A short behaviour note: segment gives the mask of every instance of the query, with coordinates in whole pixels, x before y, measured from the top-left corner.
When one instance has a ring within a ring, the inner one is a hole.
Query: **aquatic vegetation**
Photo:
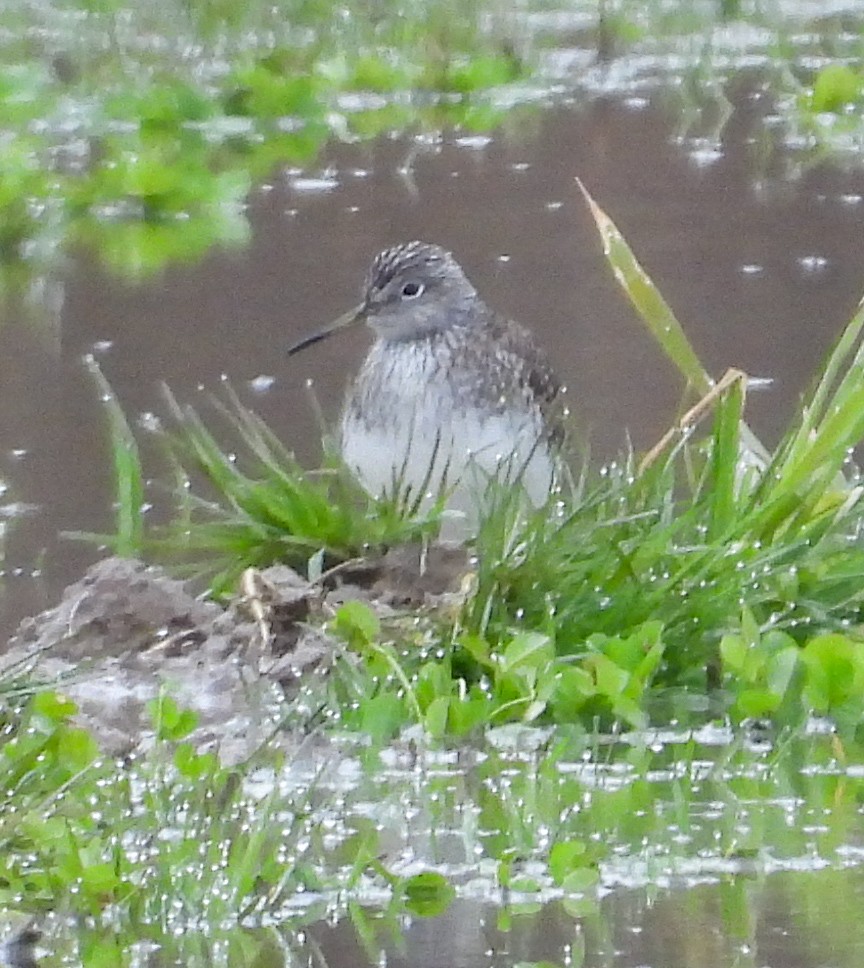
[[[455,4],[447,0],[421,5],[384,4],[381,8],[351,10],[303,3],[247,4],[239,12],[224,4],[166,2],[148,5],[72,3],[50,8],[14,2],[0,4],[0,23],[4,28],[0,99],[4,107],[0,130],[0,252],[4,265],[45,269],[34,264],[34,253],[51,251],[55,262],[71,242],[87,241],[110,267],[132,278],[150,273],[172,260],[195,260],[214,244],[237,244],[246,240],[245,198],[253,182],[271,177],[278,166],[311,164],[326,143],[335,138],[371,137],[420,123],[426,129],[464,123],[470,128],[495,126],[504,113],[490,104],[476,104],[475,96],[527,77],[528,65],[480,4]],[[24,288],[9,268],[0,286]],[[32,46],[17,40],[25,35],[42,38]]]
[[[164,963],[322,963],[315,933],[348,923],[361,958],[383,964],[408,922],[438,916],[479,896],[492,912],[482,940],[486,964],[497,932],[513,941],[542,909],[544,936],[558,913],[569,933],[556,963],[605,962],[627,944],[610,931],[617,887],[628,928],[642,931],[644,910],[671,907],[671,924],[696,923],[710,930],[674,933],[681,964],[712,964],[701,949],[722,926],[730,964],[755,951],[778,895],[804,927],[794,957],[837,955],[838,922],[855,926],[860,826],[864,657],[860,481],[849,455],[864,434],[863,310],[851,321],[778,446],[769,453],[746,427],[746,375],[710,379],[679,324],[610,221],[594,208],[602,239],[625,290],[689,386],[680,417],[647,456],[628,454],[607,467],[577,466],[576,483],[531,517],[503,488],[472,550],[476,562],[457,596],[437,610],[389,609],[351,600],[324,617],[341,650],[329,675],[308,677],[249,762],[233,765],[189,742],[196,718],[165,694],[151,704],[152,742],[128,757],[108,758],[76,720],[74,704],[18,671],[0,684],[0,909],[38,918],[51,937],[49,963],[137,964],[152,945]],[[371,17],[315,3],[0,2],[6,55],[0,71],[0,295],[23,291],[74,243],[90,244],[116,270],[133,277],[248,236],[244,208],[250,187],[286,164],[309,166],[329,140],[410,131],[489,130],[522,103],[555,99],[552,57],[558,34],[543,27],[545,9],[490,16],[482,3],[376,4]],[[406,542],[432,540],[442,512],[369,499],[326,444],[323,467],[310,473],[228,387],[196,410],[166,392],[163,425],[134,431],[91,360],[112,443],[118,551],[164,560],[227,597],[243,568],[287,561],[315,583],[351,560]],[[821,155],[854,143],[861,126],[860,24],[833,25],[813,24],[803,48],[777,37],[761,78],[786,124]],[[737,60],[701,17],[724,26],[743,12],[735,1],[716,5],[617,4],[586,32],[600,59],[663,49],[651,36],[661,20],[683,55],[670,69],[682,115],[711,100],[722,132],[725,82]],[[143,501],[165,505],[170,491],[172,524],[153,528]],[[669,895],[674,884],[711,884],[713,893]],[[588,98],[603,66],[574,82]]]
[[[841,748],[827,736],[796,731],[769,742],[767,736],[712,727],[693,732],[678,728],[613,736],[509,727],[490,730],[464,763],[445,746],[403,743],[385,746],[359,739],[306,750],[291,733],[274,735],[248,762],[226,768],[215,751],[197,751],[186,741],[195,719],[163,695],[151,705],[153,744],[125,758],[105,758],[85,731],[73,725],[74,705],[59,693],[42,692],[4,712],[0,772],[6,799],[0,823],[0,907],[39,917],[55,948],[67,945],[70,930],[94,960],[107,944],[115,964],[133,963],[136,946],[148,942],[197,960],[212,945],[241,942],[237,934],[282,926],[290,949],[302,927],[348,917],[373,954],[401,919],[435,917],[481,890],[487,904],[498,906],[499,928],[507,932],[511,919],[554,899],[573,918],[601,924],[606,915],[597,895],[621,886],[658,893],[676,878],[722,881],[732,894],[739,881],[762,891],[767,873],[786,870],[850,876],[861,858],[846,847],[857,831],[862,783],[859,743]],[[245,942],[256,951],[263,939],[252,933]]]

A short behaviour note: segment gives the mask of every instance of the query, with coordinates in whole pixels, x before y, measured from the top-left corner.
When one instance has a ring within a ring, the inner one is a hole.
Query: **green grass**
[[[288,449],[253,412],[243,406],[229,386],[224,390],[225,401],[214,401],[217,413],[242,448],[237,454],[227,454],[193,408],[179,405],[169,390],[165,392],[172,428],[163,439],[175,471],[183,512],[158,543],[162,550],[190,563],[186,573],[209,577],[214,593],[233,591],[240,574],[248,567],[262,567],[280,561],[291,565],[312,578],[333,565],[394,544],[427,539],[437,531],[442,506],[438,503],[420,515],[417,502],[397,491],[389,501],[375,501],[363,490],[325,441],[325,464],[313,473],[305,472]],[[198,491],[194,484],[204,481],[207,487]],[[121,524],[127,513],[121,501]]]

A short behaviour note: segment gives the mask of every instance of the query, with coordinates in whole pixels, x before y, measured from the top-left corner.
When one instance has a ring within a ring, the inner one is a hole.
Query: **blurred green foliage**
[[[693,118],[701,103],[717,100],[739,57],[752,59],[753,39],[737,49],[729,46],[728,22],[762,31],[763,77],[794,133],[804,133],[819,149],[847,149],[861,123],[860,24],[827,18],[802,25],[793,13],[768,24],[765,12],[740,3],[670,6],[624,0],[612,7],[582,0],[560,6],[561,29],[550,27],[545,3],[511,6],[496,0],[390,0],[343,6],[309,0],[237,3],[220,0],[162,0],[144,5],[110,0],[0,0],[0,292],[26,284],[22,266],[44,272],[46,252],[56,261],[72,241],[92,245],[106,263],[130,278],[147,274],[172,261],[199,259],[213,244],[242,244],[249,235],[243,207],[249,187],[283,165],[311,166],[328,140],[441,129],[492,130],[521,102],[540,103],[574,91],[590,98],[592,82],[602,82],[602,64],[617,59],[622,79],[640,77],[639,59],[652,63],[657,83],[675,72],[681,116]],[[561,69],[555,51],[575,44],[593,52],[598,67],[582,76]]]
[[[148,274],[170,261],[197,259],[215,243],[236,244],[246,240],[245,198],[252,183],[270,176],[279,165],[310,165],[331,137],[372,137],[381,132],[459,123],[461,114],[478,122],[476,97],[528,75],[528,66],[482,5],[444,0],[421,4],[386,4],[348,9],[322,3],[296,2],[242,4],[169,0],[157,4],[133,5],[104,0],[44,5],[6,0],[0,7],[0,116],[0,267],[26,263],[37,239],[58,253],[72,240],[92,245],[107,264],[130,277]],[[495,125],[502,113],[487,109],[482,124]],[[21,277],[2,270],[8,288]]]

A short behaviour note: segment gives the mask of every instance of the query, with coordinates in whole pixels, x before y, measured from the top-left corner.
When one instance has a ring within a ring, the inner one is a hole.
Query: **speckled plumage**
[[[374,259],[366,278],[362,304],[337,325],[364,319],[377,336],[347,394],[341,424],[341,442],[344,457],[371,493],[391,492],[396,484],[415,495],[422,486],[435,498],[442,484],[451,490],[448,507],[466,516],[470,527],[475,523],[489,476],[519,477],[534,505],[545,502],[555,479],[564,418],[563,389],[546,357],[523,327],[495,312],[482,301],[454,258],[440,247],[419,241],[386,249]],[[297,345],[302,346],[322,337],[329,329]]]
[[[550,443],[560,442],[563,432],[563,389],[546,358],[523,327],[493,311],[477,298],[471,319],[411,340],[390,340],[379,337],[371,348],[346,398],[345,417],[355,421],[384,427],[404,418],[400,405],[415,397],[422,402],[424,392],[441,386],[455,408],[474,409],[481,413],[500,414],[512,409],[536,417]]]

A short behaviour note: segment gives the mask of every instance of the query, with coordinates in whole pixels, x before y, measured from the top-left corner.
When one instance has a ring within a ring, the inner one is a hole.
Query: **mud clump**
[[[286,696],[290,699],[310,676],[326,675],[336,660],[355,661],[339,642],[319,627],[345,599],[361,598],[385,618],[400,608],[439,607],[460,596],[469,568],[465,550],[434,546],[399,549],[374,560],[348,563],[314,584],[284,565],[245,572],[237,598],[226,606],[194,596],[185,583],[137,560],[112,557],[95,564],[82,579],[66,588],[58,605],[22,622],[0,659],[0,675],[15,675],[67,694],[78,706],[77,721],[94,735],[108,754],[123,754],[154,740],[147,703],[163,692],[198,715],[198,725],[190,740],[200,749],[218,749],[224,762],[241,761],[269,735],[284,717]]]
[[[107,753],[122,754],[153,738],[147,703],[164,691],[198,716],[198,727],[190,738],[199,748],[218,748],[224,761],[243,759],[273,727],[286,692],[282,680],[294,680],[332,660],[336,644],[312,628],[297,624],[291,646],[300,650],[293,665],[283,660],[278,670],[260,639],[261,629],[239,600],[226,607],[194,597],[184,583],[138,561],[112,557],[95,564],[82,579],[66,588],[59,605],[22,622],[0,661],[3,670],[24,672],[28,679],[63,690],[78,706],[77,720],[95,735]],[[318,594],[307,583],[304,594],[308,604],[295,614],[304,621],[310,616],[311,600]],[[300,587],[302,579],[293,572],[288,580],[283,569],[277,569],[276,581]]]

